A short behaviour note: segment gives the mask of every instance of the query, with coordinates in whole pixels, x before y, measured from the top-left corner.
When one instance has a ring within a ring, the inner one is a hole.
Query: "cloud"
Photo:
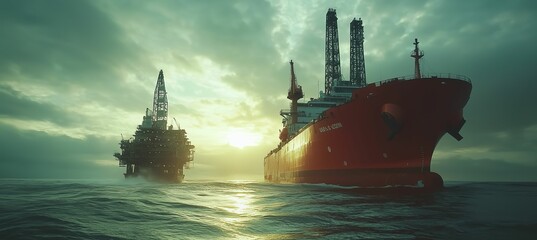
[[[122,37],[121,29],[111,23],[108,16],[88,2],[56,1],[49,3],[38,1],[2,1],[2,20],[5,24],[2,28],[3,41],[2,50],[5,54],[1,66],[5,72],[23,74],[33,81],[45,80],[50,84],[55,84],[55,88],[64,89],[74,83],[84,86],[92,86],[107,83],[106,74],[96,70],[105,69],[112,72],[111,67],[121,59],[127,59],[133,56],[132,45],[127,44]],[[54,74],[55,78],[45,78],[50,74]]]
[[[118,167],[102,166],[103,160],[111,164],[117,165],[117,161],[114,161],[111,157],[117,143],[108,139],[104,139],[95,137],[90,137],[86,139],[79,139],[73,138],[63,135],[50,135],[44,132],[32,131],[21,131],[0,123],[0,141],[2,144],[2,159],[0,162],[0,176],[6,178],[97,178],[101,179],[120,178],[123,170]]]
[[[21,93],[8,86],[0,85],[0,116],[8,116],[12,118],[27,120],[43,120],[55,122],[59,124],[66,125],[71,125],[74,119],[62,119],[62,116],[66,115],[62,109],[50,103],[41,103],[28,98]]]

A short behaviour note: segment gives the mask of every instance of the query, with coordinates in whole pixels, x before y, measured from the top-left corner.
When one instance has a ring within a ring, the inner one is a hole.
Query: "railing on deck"
[[[456,79],[465,81],[471,83],[471,79],[468,77],[463,75],[448,73],[432,73],[430,74],[422,74],[421,78],[441,78]],[[415,79],[415,75],[409,75],[405,76],[402,76],[384,80],[377,82],[371,84],[375,84],[375,86],[379,86],[393,81],[404,80],[411,80]]]

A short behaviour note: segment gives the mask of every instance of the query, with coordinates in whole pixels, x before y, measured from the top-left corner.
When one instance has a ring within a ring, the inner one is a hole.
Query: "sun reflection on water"
[[[225,190],[220,202],[216,203],[220,209],[224,210],[227,214],[221,216],[218,224],[221,228],[226,229],[228,233],[238,239],[252,239],[253,236],[244,233],[244,228],[257,218],[262,216],[256,204],[255,190],[242,188],[241,183],[234,183],[237,188]]]
[[[228,211],[237,214],[245,214],[251,208],[250,203],[251,205],[252,199],[251,201],[252,196],[248,194],[237,194],[228,198],[233,202],[233,207],[235,208],[228,209]]]
[[[229,190],[229,195],[226,196],[222,204],[223,204],[222,209],[228,212],[231,216],[222,218],[222,220],[228,223],[240,224],[245,222],[249,220],[257,214],[257,212],[253,206],[254,198],[253,191],[251,190],[239,189]]]
[[[183,184],[179,186],[180,191],[176,188],[170,189],[161,195],[161,199],[168,199],[167,203],[172,206],[178,206],[170,212],[178,219],[195,222],[204,222],[209,226],[221,229],[225,236],[234,239],[255,239],[255,234],[251,233],[244,233],[246,229],[263,217],[265,209],[259,205],[262,200],[259,195],[258,189],[251,188],[253,182],[249,181],[236,180],[223,183],[199,184],[195,192],[184,193],[184,190],[189,190],[194,187]],[[185,207],[194,209],[190,212],[185,212]]]

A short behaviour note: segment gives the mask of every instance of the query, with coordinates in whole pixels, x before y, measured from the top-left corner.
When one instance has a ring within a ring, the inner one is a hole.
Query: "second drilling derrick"
[[[364,40],[364,35],[362,21],[361,19],[357,20],[354,18],[350,25],[350,79],[351,85],[355,85],[361,87],[366,86],[365,63],[364,54],[364,48],[363,44]]]

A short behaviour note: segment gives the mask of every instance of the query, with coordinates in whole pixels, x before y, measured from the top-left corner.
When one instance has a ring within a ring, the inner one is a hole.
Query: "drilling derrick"
[[[364,36],[363,27],[361,18],[358,20],[354,19],[350,24],[350,77],[351,85],[359,86],[362,87],[366,86],[365,64],[364,53],[364,46],[363,48]]]
[[[294,124],[298,122],[298,105],[297,103],[299,99],[303,98],[304,95],[301,86],[297,84],[296,75],[295,77],[293,61],[291,59],[290,63],[291,69],[291,84],[290,89],[289,89],[287,98],[291,100],[291,108],[290,112],[291,118],[291,124]]]
[[[160,70],[157,82],[154,93],[153,110],[153,121],[154,127],[160,129],[165,130],[167,125],[168,107],[168,103],[166,90],[164,80],[163,72],[164,71]]]
[[[330,8],[326,15],[326,19],[325,60],[325,94],[330,95],[334,82],[339,82],[341,79],[341,73],[340,60],[339,45],[338,34],[337,21],[336,10],[331,8]]]

